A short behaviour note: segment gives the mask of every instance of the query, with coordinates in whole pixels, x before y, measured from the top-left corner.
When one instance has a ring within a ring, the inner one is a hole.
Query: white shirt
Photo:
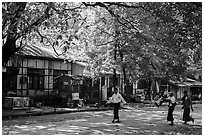
[[[111,98],[107,103],[112,103],[110,102],[115,103],[123,102],[125,105],[126,102],[123,98],[121,94],[119,93],[116,94],[114,93]]]
[[[174,104],[176,101],[174,96],[167,98],[171,101],[170,102],[169,106],[173,106],[171,105]]]

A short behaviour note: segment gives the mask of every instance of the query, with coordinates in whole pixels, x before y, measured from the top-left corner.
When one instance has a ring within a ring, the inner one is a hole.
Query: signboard
[[[79,100],[79,93],[77,91],[76,93],[72,93],[72,100]]]
[[[71,80],[71,85],[83,85],[83,80]]]
[[[2,66],[2,72],[6,72],[6,67]]]
[[[69,85],[68,82],[63,82],[64,85]]]

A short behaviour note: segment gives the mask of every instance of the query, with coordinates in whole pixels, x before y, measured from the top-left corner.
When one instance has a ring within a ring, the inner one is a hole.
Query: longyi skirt
[[[184,108],[183,117],[183,121],[192,121],[193,119],[190,115],[190,108]]]

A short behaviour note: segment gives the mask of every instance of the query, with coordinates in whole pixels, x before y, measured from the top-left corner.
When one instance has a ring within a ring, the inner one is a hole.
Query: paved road
[[[111,123],[113,115],[111,110],[107,111],[91,112],[84,112],[54,115],[29,117],[20,119],[12,120],[4,120],[2,123],[2,134],[25,135],[52,135],[56,134],[63,135],[116,135],[140,135],[138,134],[147,135],[161,135],[174,134],[178,135],[187,134],[202,134],[202,105],[197,105],[193,107],[195,111],[192,114],[195,119],[195,123],[194,124],[190,122],[186,125],[180,120],[182,117],[182,111],[181,106],[177,106],[174,112],[175,124],[174,126],[169,126],[166,120],[167,110],[167,106],[158,107],[143,107],[141,108],[133,106],[127,106],[128,109],[124,109],[120,110],[120,115],[121,123]]]

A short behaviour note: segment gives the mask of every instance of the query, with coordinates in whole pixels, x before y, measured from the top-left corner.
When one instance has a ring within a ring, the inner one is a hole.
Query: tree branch
[[[102,3],[100,2],[96,2],[92,4],[84,2],[81,2],[86,6],[94,6],[92,7],[98,6],[103,7],[107,10],[108,10],[109,13],[116,18],[119,23],[129,29],[131,28],[127,26],[126,23],[121,22],[119,18],[120,18],[132,26],[132,28],[136,30],[138,32],[140,31],[136,28],[135,27],[131,22],[121,17],[119,16],[121,15],[115,15],[115,13],[107,7],[104,3],[109,4],[109,6],[114,5],[123,7],[134,8],[141,8],[145,9],[144,8],[143,6],[136,6],[126,5],[121,3],[111,2],[106,2]]]
[[[43,40],[44,38],[48,40],[48,38],[44,36],[39,32],[38,28],[35,29],[39,36],[41,37],[41,41],[39,42],[43,42]]]
[[[93,6],[91,7],[99,6],[105,8],[110,14],[114,16],[114,12],[108,8],[105,4],[100,2],[96,2],[93,4],[88,3],[84,2],[81,2],[86,6]]]
[[[113,42],[115,41],[108,41],[108,42],[101,44],[95,46],[98,46],[106,45]]]
[[[57,55],[58,57],[59,55],[54,46],[54,42],[53,45],[50,41],[50,43],[54,51]]]
[[[110,6],[113,5],[120,7],[133,8],[143,8],[144,10],[144,6],[139,5],[137,6],[130,5],[124,4],[120,2],[104,2],[105,4],[109,4]]]
[[[20,38],[22,35],[28,32],[30,31],[28,30],[30,30],[36,26],[40,25],[41,23],[50,17],[50,16],[49,12],[51,8],[52,2],[49,2],[46,9],[45,9],[44,13],[45,14],[40,17],[35,21],[29,25],[28,26],[28,27],[24,29],[24,30],[19,33],[18,34],[17,38],[16,39]]]
[[[44,38],[47,39],[47,40],[50,44],[52,47],[54,51],[57,55],[58,56],[60,56],[56,50],[54,46],[55,43],[53,41],[53,43],[49,41],[49,39],[41,34],[37,28],[35,29],[38,34],[41,38],[41,43],[42,41],[43,45],[47,46],[45,45],[43,40]]]
[[[126,19],[122,17],[121,19],[122,19],[132,26],[132,28],[136,30],[138,32],[139,32],[138,28],[135,27],[131,22],[132,21],[129,21]]]
[[[58,13],[62,13],[66,11],[74,11],[81,8],[82,5],[79,6],[74,8],[67,9],[59,10],[55,8],[54,3],[53,3],[51,7],[52,7],[52,9]]]

